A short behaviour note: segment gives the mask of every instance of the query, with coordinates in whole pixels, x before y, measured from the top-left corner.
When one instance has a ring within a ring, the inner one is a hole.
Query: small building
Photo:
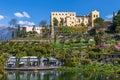
[[[7,60],[6,65],[6,67],[15,67],[16,63],[16,57],[11,57]]]
[[[35,31],[39,34],[42,34],[42,30],[43,28],[42,27],[32,26],[24,25],[22,28],[22,30],[25,30],[26,32]]]
[[[30,60],[30,66],[37,66],[39,64],[39,60],[37,56],[31,56],[29,62]]]
[[[23,66],[38,66],[38,62],[39,62],[38,58],[35,56],[25,56],[20,58],[20,62],[19,63],[20,67]]]
[[[39,58],[36,56],[24,56],[20,58],[12,57],[9,58],[6,63],[6,67],[10,68],[10,67],[14,68],[15,67],[31,67],[40,66],[41,64],[42,67],[49,66],[58,66],[58,60],[55,58],[50,57],[52,58],[45,58],[43,57]]]
[[[43,57],[42,58],[41,56],[40,61],[41,66],[47,66],[48,64],[48,59]]]
[[[58,64],[58,60],[55,58],[52,57],[50,58],[49,59],[50,66],[57,66]]]

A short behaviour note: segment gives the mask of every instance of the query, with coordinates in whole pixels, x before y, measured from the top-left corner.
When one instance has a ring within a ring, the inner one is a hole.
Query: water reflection
[[[4,80],[120,80],[120,76],[118,75],[99,73],[82,72],[65,72],[51,71],[40,71],[36,72],[32,71],[8,71],[6,77],[4,77]]]

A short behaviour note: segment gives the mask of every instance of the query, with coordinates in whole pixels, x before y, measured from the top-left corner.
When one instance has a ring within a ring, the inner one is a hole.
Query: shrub
[[[93,66],[99,66],[99,63],[95,61],[95,62],[92,63]]]
[[[0,79],[2,80],[3,76],[4,75],[0,74]]]
[[[116,74],[120,74],[120,70],[115,71],[118,73]]]
[[[94,59],[96,58],[96,55],[95,57],[96,53],[92,51],[90,51],[89,54],[89,58]]]
[[[80,61],[81,65],[87,65],[91,64],[91,63],[90,59],[83,59],[81,60]]]
[[[114,64],[119,64],[120,63],[120,59],[119,58],[115,58],[114,60]]]
[[[65,45],[70,45],[71,43],[70,42],[66,42]]]
[[[68,58],[70,59],[66,59],[65,64],[65,66],[71,67],[75,67],[78,66],[78,62],[77,59],[73,58]]]

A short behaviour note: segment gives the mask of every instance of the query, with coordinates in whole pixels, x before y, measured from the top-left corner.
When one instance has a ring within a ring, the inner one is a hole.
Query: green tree
[[[17,32],[17,37],[20,37],[21,32],[20,29],[20,25],[18,25]]]
[[[45,38],[49,37],[50,31],[49,27],[44,27],[42,30],[42,36]]]
[[[0,52],[0,80],[3,80],[1,78],[3,78],[6,73],[4,68],[5,68],[7,58],[11,56],[12,55],[10,55],[7,53],[1,52],[3,53]],[[6,43],[4,44],[6,45]],[[8,43],[7,42],[7,44],[8,44]],[[2,44],[2,46],[3,46],[3,45]],[[6,46],[6,47],[7,47],[8,46]]]
[[[88,23],[87,25],[89,26],[92,26],[92,22],[89,18]]]
[[[66,62],[65,66],[71,67],[75,67],[78,66],[78,60],[75,58],[70,58],[66,59],[66,60],[65,64]]]
[[[48,26],[45,24],[47,24],[46,20],[43,20],[38,24],[43,27]]]
[[[53,24],[54,26],[58,26],[58,20],[55,18],[53,18]]]
[[[104,20],[101,18],[97,18],[94,20],[95,26],[96,27],[102,27],[103,25]]]
[[[116,30],[115,28],[116,33],[120,33],[120,26],[116,26]]]
[[[12,31],[12,38],[14,38],[14,31]]]
[[[25,30],[21,30],[21,32],[20,36],[22,37],[26,37],[27,36],[27,32]]]
[[[60,25],[63,26],[64,24],[64,19],[62,18],[60,18]]]
[[[102,37],[104,34],[104,33],[100,31],[100,32],[95,35],[94,36],[95,45],[97,46],[97,45],[101,46],[102,41]]]
[[[116,16],[113,17],[113,28],[116,32],[120,32],[119,30],[120,24],[120,10],[119,10]]]

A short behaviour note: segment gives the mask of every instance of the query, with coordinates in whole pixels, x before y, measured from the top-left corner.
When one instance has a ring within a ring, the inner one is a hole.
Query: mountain
[[[14,31],[15,33],[16,29],[8,27],[2,26],[0,26],[0,39],[4,40],[8,40],[11,39],[12,31]]]

